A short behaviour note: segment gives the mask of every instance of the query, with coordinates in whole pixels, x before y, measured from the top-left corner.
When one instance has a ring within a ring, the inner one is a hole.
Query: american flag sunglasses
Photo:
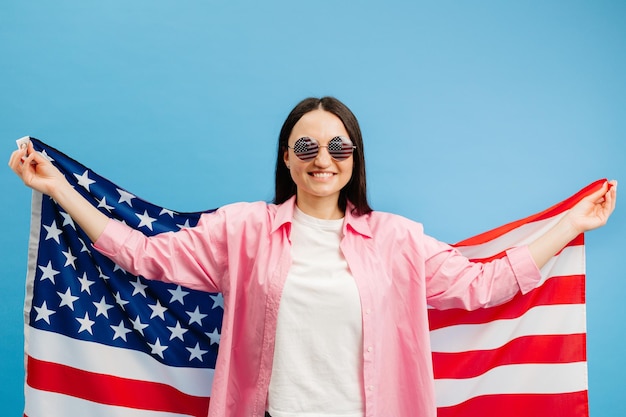
[[[328,145],[324,146],[320,146],[318,142],[314,139],[309,137],[302,137],[296,140],[293,147],[287,146],[289,148],[293,150],[295,155],[302,161],[310,161],[316,158],[320,148],[325,147],[333,159],[340,161],[347,159],[353,154],[353,150],[357,147],[353,145],[350,139],[342,136],[336,136],[329,141]]]

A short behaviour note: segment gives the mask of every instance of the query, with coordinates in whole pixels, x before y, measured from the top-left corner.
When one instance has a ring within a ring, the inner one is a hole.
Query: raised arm
[[[79,193],[72,187],[63,175],[51,162],[35,151],[31,142],[27,145],[12,153],[9,162],[9,166],[27,186],[51,197],[60,205],[85,232],[92,241],[96,241],[103,231],[108,222],[109,218],[92,205]]]
[[[529,249],[536,264],[539,268],[543,267],[554,255],[578,235],[587,231],[603,226],[607,221],[615,207],[616,199],[617,181],[613,180],[604,184],[600,189],[584,198],[571,209],[567,213],[554,227],[529,245]]]

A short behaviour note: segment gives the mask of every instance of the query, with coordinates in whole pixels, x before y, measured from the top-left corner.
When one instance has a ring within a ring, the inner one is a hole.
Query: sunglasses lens
[[[339,161],[344,160],[351,156],[353,152],[353,143],[347,138],[338,136],[330,140],[328,146],[328,150],[330,154],[334,159]]]
[[[302,137],[296,141],[293,147],[294,152],[296,156],[300,159],[304,161],[309,161],[315,159],[319,150],[318,143],[311,138],[307,137]]]

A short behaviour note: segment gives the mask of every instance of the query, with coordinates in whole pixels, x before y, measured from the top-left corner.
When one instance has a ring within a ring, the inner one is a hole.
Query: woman
[[[202,216],[196,227],[149,238],[108,217],[83,199],[48,161],[29,147],[13,152],[9,164],[25,184],[54,198],[86,232],[98,249],[131,273],[224,295],[224,317],[209,416],[330,417],[435,416],[434,388],[426,314],[427,306],[473,309],[505,302],[519,292],[530,292],[540,279],[539,268],[578,234],[604,225],[615,207],[617,182],[608,183],[575,206],[551,230],[527,246],[510,249],[504,258],[485,264],[473,264],[451,247],[423,234],[422,225],[395,215],[372,211],[367,202],[363,145],[358,122],[350,110],[335,98],[305,99],[291,111],[280,132],[277,155],[275,203],[236,203]]]

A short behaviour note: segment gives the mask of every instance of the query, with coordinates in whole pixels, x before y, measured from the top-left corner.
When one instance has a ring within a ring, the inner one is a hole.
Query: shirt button
[[[367,309],[366,310],[366,315],[369,315],[371,313],[371,309],[369,308]]]
[[[368,352],[372,352],[373,351],[373,347],[371,346],[370,345],[367,349]]]
[[[373,391],[374,387],[373,385],[369,385],[368,388],[369,391]]]

